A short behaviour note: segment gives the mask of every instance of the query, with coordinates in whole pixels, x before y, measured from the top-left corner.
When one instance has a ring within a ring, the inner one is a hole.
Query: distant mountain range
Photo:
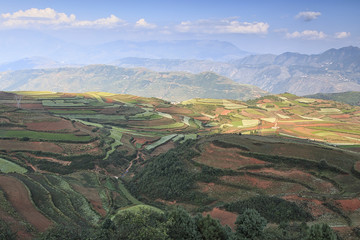
[[[0,89],[5,91],[24,90],[67,92],[85,92],[89,91],[108,92],[137,95],[147,97],[155,97],[173,101],[180,101],[198,97],[203,98],[221,98],[245,100],[266,95],[267,93],[257,87],[245,84],[237,83],[230,79],[211,72],[206,72],[197,74],[193,74],[184,72],[156,72],[141,68],[123,68],[114,66],[102,65],[90,65],[79,68],[66,68],[40,69],[11,71],[0,73]]]
[[[118,41],[94,48],[91,55],[82,55],[78,51],[83,51],[78,49],[72,53],[79,58],[72,63],[80,62],[83,58],[90,62],[101,62],[107,59],[111,65],[127,68],[142,67],[156,71],[184,71],[196,74],[209,71],[224,76],[242,84],[249,84],[254,85],[268,92],[277,93],[288,92],[299,95],[304,95],[320,93],[330,93],[352,91],[360,91],[360,49],[356,47],[346,47],[338,49],[331,49],[321,54],[309,55],[294,53],[285,53],[278,55],[267,54],[263,55],[253,55],[229,61],[214,61],[208,59],[221,59],[247,54],[229,43],[216,41],[186,41],[160,42],[156,41],[148,42],[138,45],[123,41]],[[0,71],[7,71],[25,69],[35,69],[65,67],[79,67],[81,64],[71,64],[71,61],[63,62],[56,61],[45,58],[28,58],[17,61],[0,64]],[[128,56],[147,55],[152,58],[127,57],[111,61],[115,56]],[[58,55],[67,56],[66,51],[60,51]],[[169,59],[168,56],[181,58],[183,59]]]
[[[321,92],[328,93],[333,92],[356,91],[360,91],[360,49],[357,47],[346,47],[339,49],[331,49],[321,54],[313,55],[309,55],[294,53],[285,53],[278,55],[257,55],[245,57],[241,59],[228,62],[217,62],[201,60],[195,60],[145,59],[130,58],[120,59],[112,64],[119,66],[134,67],[142,66],[157,71],[188,71],[194,73],[206,71],[212,71],[230,78],[238,82],[248,84],[252,84],[272,93],[277,93],[288,92],[299,95],[313,94]]]

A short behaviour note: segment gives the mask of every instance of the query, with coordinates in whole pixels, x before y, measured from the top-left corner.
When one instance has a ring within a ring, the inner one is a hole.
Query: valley
[[[300,97],[289,93],[265,96],[252,100],[244,101],[225,99],[196,98],[175,103],[160,99],[102,92],[77,93],[16,91],[18,92],[0,92],[0,137],[1,219],[11,224],[11,228],[24,239],[30,239],[51,226],[64,223],[86,228],[96,227],[106,219],[113,219],[127,209],[138,211],[141,206],[156,211],[163,211],[176,205],[181,206],[193,214],[200,213],[210,215],[233,227],[237,215],[243,212],[242,206],[256,209],[267,221],[275,226],[285,221],[296,223],[306,222],[310,224],[325,223],[347,239],[356,239],[356,230],[359,225],[360,147],[360,107],[334,101]],[[291,212],[285,213],[284,208]]]

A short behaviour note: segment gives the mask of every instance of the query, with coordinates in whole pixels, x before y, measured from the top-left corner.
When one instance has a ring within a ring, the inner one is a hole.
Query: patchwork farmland
[[[241,201],[251,201],[260,196],[274,197],[294,204],[306,212],[303,220],[291,219],[285,221],[306,221],[310,223],[328,223],[331,227],[344,226],[350,231],[360,224],[358,216],[360,209],[358,202],[360,189],[360,108],[332,101],[303,98],[288,94],[268,96],[246,102],[218,99],[194,99],[175,104],[159,99],[98,92],[84,93],[26,92],[0,92],[0,184],[1,219],[12,222],[11,227],[24,239],[30,239],[51,226],[67,222],[82,226],[98,226],[104,219],[113,217],[123,210],[138,211],[141,205],[161,211],[175,204],[183,206],[192,213],[208,213],[233,227],[238,212],[231,208]],[[11,182],[31,211],[31,216],[24,212],[9,186]],[[158,169],[168,169],[167,175]],[[34,221],[35,215],[40,221]]]

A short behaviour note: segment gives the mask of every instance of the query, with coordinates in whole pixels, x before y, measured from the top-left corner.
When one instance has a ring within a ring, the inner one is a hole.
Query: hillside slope
[[[144,67],[159,71],[189,71],[195,73],[206,71],[213,71],[241,83],[251,84],[259,87],[269,92],[276,93],[289,92],[298,95],[314,94],[320,92],[326,93],[333,92],[356,91],[360,91],[360,49],[356,47],[345,47],[338,49],[331,49],[320,54],[309,55],[289,52],[278,55],[269,55],[271,54],[250,56],[229,62],[216,62],[201,60],[183,60],[161,59],[144,59],[128,58],[115,61],[113,64],[120,66],[135,67]]]
[[[306,97],[318,99],[331,100],[346,103],[351,105],[355,105],[360,106],[360,92],[356,92],[352,91],[353,92],[332,93],[319,93],[312,95],[307,95]]]
[[[206,72],[197,74],[193,74],[182,72],[155,72],[145,69],[130,69],[104,65],[91,65],[81,68],[66,68],[35,70],[26,70],[0,73],[1,82],[0,88],[7,91],[20,90],[55,91],[60,92],[79,92],[95,91],[104,92],[111,92],[125,94],[132,94],[147,97],[155,97],[173,101],[180,101],[197,97],[226,98],[242,100],[263,96],[266,92],[254,86],[237,83],[227,78],[211,72]]]

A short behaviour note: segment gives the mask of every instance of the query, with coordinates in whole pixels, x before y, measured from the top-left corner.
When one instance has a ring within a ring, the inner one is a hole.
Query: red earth
[[[348,199],[338,200],[334,201],[336,202],[340,205],[343,210],[347,211],[352,212],[358,209],[360,209],[360,200],[359,198],[355,198],[353,199]]]
[[[66,132],[74,132],[78,130],[79,129],[74,128],[72,122],[64,119],[59,119],[59,121],[51,121],[35,122],[31,122],[26,124],[28,130],[41,131],[45,131],[56,132],[60,131],[65,133]]]
[[[52,222],[36,209],[31,200],[29,196],[29,193],[25,186],[20,181],[13,177],[0,175],[0,186],[7,196],[9,201],[21,216],[23,216],[25,220],[35,227],[38,231],[42,232],[52,225]]]
[[[7,223],[9,223],[10,227],[13,232],[16,232],[17,236],[18,239],[27,240],[33,239],[33,236],[28,232],[27,231],[24,225],[24,224],[8,214],[8,213],[4,211],[0,208],[0,219],[6,222]]]
[[[48,142],[33,142],[27,141],[7,140],[0,140],[0,150],[13,151],[25,150],[30,151],[38,151],[47,152],[62,153],[63,149],[54,143]]]
[[[238,215],[234,213],[226,211],[227,210],[222,210],[218,208],[215,208],[211,210],[213,211],[201,213],[203,216],[210,215],[212,218],[217,219],[219,220],[222,225],[227,225],[233,229],[235,228],[235,222]]]
[[[239,149],[235,148],[227,148],[225,149],[217,146],[211,143],[205,147],[200,156],[195,159],[195,161],[200,162],[213,167],[220,168],[228,168],[235,169],[249,165],[253,165],[266,164],[266,162],[254,158],[243,156],[239,153]]]
[[[107,213],[105,209],[103,208],[102,201],[96,188],[88,188],[75,184],[71,185],[74,189],[75,190],[83,195],[88,199],[94,210],[98,212],[102,217],[106,216]]]

